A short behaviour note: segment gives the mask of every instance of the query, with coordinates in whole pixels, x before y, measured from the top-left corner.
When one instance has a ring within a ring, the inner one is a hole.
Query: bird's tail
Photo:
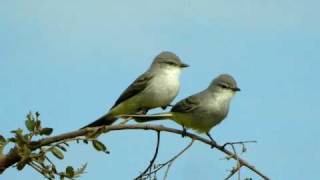
[[[89,127],[95,127],[105,125],[110,125],[114,123],[117,119],[117,118],[109,114],[107,114],[99,118],[95,121],[81,128],[82,129]]]
[[[171,119],[173,115],[171,114],[173,113],[156,113],[158,114],[146,115],[122,115],[117,117],[122,118],[131,118],[135,120],[135,121],[140,123],[152,121],[161,120]]]

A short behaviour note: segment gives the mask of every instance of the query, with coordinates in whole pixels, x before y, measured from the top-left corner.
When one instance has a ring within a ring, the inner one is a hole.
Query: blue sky
[[[167,1],[152,1],[148,0],[134,1],[78,1],[35,1],[1,0],[0,11],[0,113],[1,119],[0,134],[9,136],[9,131],[23,126],[26,113],[30,111],[39,111],[45,125],[55,128],[55,134],[76,129],[93,120],[107,111],[127,85],[148,67],[154,57],[163,50],[173,51],[191,66],[183,72],[181,79],[182,87],[176,101],[205,88],[212,79],[221,73],[230,73],[235,77],[242,90],[234,99],[228,119],[211,131],[217,142],[248,140],[258,140],[257,144],[248,145],[248,151],[243,157],[273,179],[319,179],[320,143],[316,138],[320,135],[318,117],[320,96],[319,73],[320,44],[319,1],[277,0],[264,1],[240,0]],[[82,145],[72,145],[65,161],[59,163],[62,167],[89,162],[87,172],[81,179],[132,179],[148,164],[154,150],[155,133],[142,131],[112,133],[102,136],[101,140],[106,143],[111,152],[110,156],[97,153],[90,147]],[[173,165],[168,179],[223,179],[234,164],[220,160],[224,155],[196,142],[193,147]],[[163,133],[158,162],[163,162],[183,148],[190,141],[177,136]],[[2,175],[3,179],[43,179],[40,175],[28,168],[19,173],[12,167]],[[242,170],[243,177],[258,177],[246,170]],[[160,122],[168,126],[181,128],[172,122]]]

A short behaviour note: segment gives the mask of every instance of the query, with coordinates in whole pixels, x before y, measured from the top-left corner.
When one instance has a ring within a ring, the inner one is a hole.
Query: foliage
[[[26,166],[30,166],[41,174],[46,178],[51,180],[56,178],[57,175],[61,179],[74,179],[79,177],[86,172],[85,171],[87,164],[82,165],[80,168],[75,168],[71,166],[67,166],[63,171],[58,171],[56,166],[54,162],[49,158],[49,154],[51,154],[59,160],[64,160],[64,153],[68,151],[69,143],[73,141],[78,143],[81,142],[86,143],[91,142],[93,147],[98,151],[109,153],[105,145],[101,142],[96,139],[102,132],[93,132],[89,135],[85,137],[77,138],[67,139],[44,146],[39,145],[35,139],[40,139],[49,136],[53,133],[53,128],[46,127],[42,127],[40,115],[37,111],[35,114],[29,112],[26,117],[25,124],[26,130],[20,129],[14,130],[10,132],[14,134],[14,136],[6,139],[0,134],[0,155],[3,155],[4,147],[11,143],[15,146],[14,150],[18,152],[20,159],[15,166],[19,171],[23,170]]]

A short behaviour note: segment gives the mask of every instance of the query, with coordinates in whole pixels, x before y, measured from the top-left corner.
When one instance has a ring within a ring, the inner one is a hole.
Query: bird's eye
[[[228,89],[228,86],[224,84],[220,84],[221,87],[225,89]]]
[[[175,63],[173,62],[167,62],[168,65],[175,66]]]

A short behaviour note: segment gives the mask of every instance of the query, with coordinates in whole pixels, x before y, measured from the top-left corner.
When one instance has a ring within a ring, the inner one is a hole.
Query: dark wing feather
[[[144,73],[135,80],[121,95],[117,100],[113,106],[111,107],[113,108],[121,103],[139,93],[145,89],[150,81],[153,77],[154,76],[149,73]]]
[[[194,96],[191,96],[187,98],[182,100],[176,104],[175,104],[171,110],[173,112],[189,112],[197,108],[200,103],[199,98],[198,100],[197,95],[192,95]]]

